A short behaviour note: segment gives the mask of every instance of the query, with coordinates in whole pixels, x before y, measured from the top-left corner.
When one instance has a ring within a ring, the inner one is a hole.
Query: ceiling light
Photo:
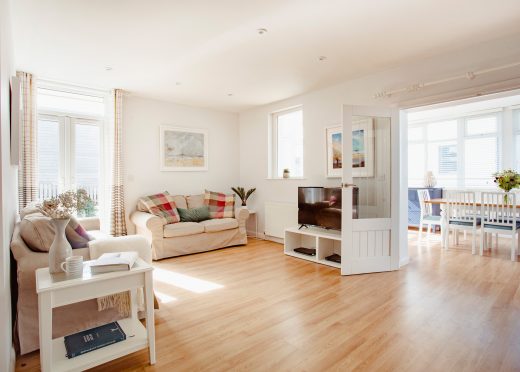
[[[228,93],[227,96],[231,97],[232,95],[233,97],[233,93]]]
[[[112,69],[112,67],[110,66],[105,66],[105,70],[107,71],[111,71]]]
[[[325,56],[319,56],[318,59],[320,61],[324,61],[328,58]]]
[[[177,86],[180,86],[182,83],[179,81],[175,82],[176,87]]]
[[[261,35],[262,35],[268,32],[269,31],[265,28],[261,28],[257,29],[258,34]]]

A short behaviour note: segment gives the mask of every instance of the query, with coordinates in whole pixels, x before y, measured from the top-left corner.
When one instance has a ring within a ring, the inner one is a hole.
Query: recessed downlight
[[[110,66],[105,66],[105,71],[111,71],[113,68]]]
[[[179,86],[183,84],[179,81],[176,81],[175,84],[177,86]]]
[[[260,35],[262,35],[268,32],[269,31],[265,28],[259,28],[258,30],[257,28],[257,33]]]
[[[229,97],[233,96],[233,93],[228,93],[227,96]]]
[[[326,60],[328,58],[325,56],[320,56],[319,55],[318,60],[322,62]]]

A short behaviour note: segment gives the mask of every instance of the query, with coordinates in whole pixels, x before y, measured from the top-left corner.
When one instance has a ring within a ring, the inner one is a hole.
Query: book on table
[[[96,274],[117,271],[127,271],[131,269],[138,257],[137,252],[116,252],[112,253],[105,253],[101,255],[98,259],[91,263],[90,268],[91,268],[91,272]]]
[[[104,347],[125,340],[127,336],[120,326],[118,322],[113,322],[104,325],[70,335],[64,337],[64,341],[67,354],[65,355],[70,359],[78,356]]]

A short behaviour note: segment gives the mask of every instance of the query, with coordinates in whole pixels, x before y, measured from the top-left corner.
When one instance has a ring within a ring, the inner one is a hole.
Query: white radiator
[[[298,211],[297,204],[293,203],[273,202],[265,202],[265,215],[264,228],[266,237],[274,237],[282,239],[284,238],[284,232],[286,228],[297,226],[298,216]]]

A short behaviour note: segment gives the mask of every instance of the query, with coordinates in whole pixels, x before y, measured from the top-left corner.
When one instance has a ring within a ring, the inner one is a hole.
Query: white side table
[[[254,236],[257,240],[258,238],[258,219],[257,212],[254,210],[249,210],[250,216],[254,216],[255,224],[255,234]]]
[[[38,295],[39,323],[40,353],[41,370],[45,372],[85,370],[148,347],[150,364],[155,364],[155,338],[152,271],[153,267],[142,260],[138,259],[131,270],[98,274],[91,274],[90,269],[90,261],[85,262],[82,278],[68,279],[64,273],[51,275],[48,268],[36,269],[36,288]],[[131,317],[117,321],[127,336],[126,340],[90,352],[70,359],[66,358],[66,351],[63,337],[52,339],[52,308],[130,290],[131,296]],[[146,311],[146,328],[142,325],[137,316],[137,289],[144,287],[144,292]]]

